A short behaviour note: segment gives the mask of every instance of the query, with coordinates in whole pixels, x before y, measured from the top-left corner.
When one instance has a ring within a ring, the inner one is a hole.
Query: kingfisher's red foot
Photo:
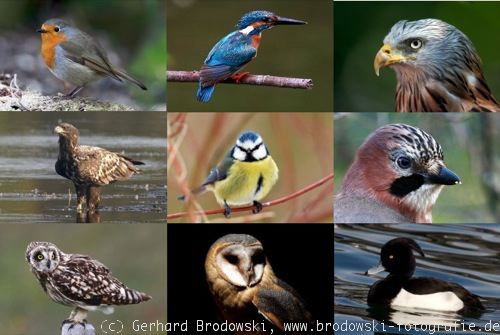
[[[241,80],[245,77],[251,73],[249,72],[239,72],[241,73],[236,73],[231,76],[231,79],[235,81],[237,84],[241,83]]]

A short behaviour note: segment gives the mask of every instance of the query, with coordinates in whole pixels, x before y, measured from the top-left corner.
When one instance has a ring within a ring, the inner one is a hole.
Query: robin
[[[92,37],[61,19],[51,19],[42,24],[41,28],[36,31],[41,34],[41,54],[44,61],[52,73],[58,78],[77,87],[66,96],[73,97],[89,83],[103,77],[108,76],[121,82],[125,79],[135,84],[145,91],[147,89],[144,84],[132,77],[123,70],[116,68],[110,63],[105,51]]]

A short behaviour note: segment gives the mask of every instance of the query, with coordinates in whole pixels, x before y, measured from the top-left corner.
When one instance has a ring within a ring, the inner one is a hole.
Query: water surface
[[[460,225],[337,225],[335,231],[335,322],[338,327],[350,327],[351,331],[338,330],[335,334],[381,334],[385,333],[402,334],[427,334],[431,333],[450,334],[454,333],[481,334],[500,333],[500,225],[464,226]],[[415,239],[424,252],[426,257],[417,256],[417,268],[414,276],[427,276],[460,284],[473,293],[482,297],[486,312],[474,317],[465,317],[452,313],[442,313],[420,310],[394,310],[369,308],[365,301],[370,287],[374,282],[385,277],[388,272],[383,272],[374,276],[365,276],[365,271],[379,263],[379,250],[386,242],[395,237],[406,237]],[[496,331],[486,329],[496,323]],[[373,332],[373,325],[378,327]],[[468,331],[462,331],[465,326]]]
[[[21,222],[37,223],[98,222],[163,222],[165,215],[165,188],[166,164],[165,117],[162,113],[146,112],[107,112],[53,113],[0,113],[0,223]],[[127,180],[103,187],[100,213],[89,216],[75,212],[76,196],[72,182],[58,175],[54,167],[58,153],[58,136],[53,134],[53,128],[61,121],[74,124],[80,131],[80,143],[101,147],[124,154],[145,163],[141,168],[142,173]]]

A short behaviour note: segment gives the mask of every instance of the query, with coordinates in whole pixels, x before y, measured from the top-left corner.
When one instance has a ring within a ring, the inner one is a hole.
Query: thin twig
[[[267,75],[255,75],[249,74],[236,81],[235,79],[229,78],[220,83],[239,84],[279,87],[285,88],[308,89],[313,89],[313,80],[311,79],[298,78],[282,77]],[[167,71],[167,81],[172,82],[199,82],[199,71]]]
[[[333,180],[333,172],[327,176],[311,184],[300,190],[293,193],[272,201],[264,203],[262,203],[262,207],[269,207],[277,205],[283,203],[300,196],[322,185],[330,180]],[[173,219],[187,216],[192,214],[197,215],[210,215],[224,213],[224,208],[211,210],[201,211],[192,213],[188,212],[181,212],[167,215],[167,219]],[[232,212],[236,212],[249,211],[255,209],[255,205],[243,207],[232,208]]]

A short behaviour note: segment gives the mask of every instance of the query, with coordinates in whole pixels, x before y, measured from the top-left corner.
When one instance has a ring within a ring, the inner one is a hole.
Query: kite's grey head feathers
[[[384,44],[376,55],[374,62],[374,69],[377,76],[382,68],[389,66],[395,70],[398,80],[398,85],[396,95],[396,111],[403,112],[425,112],[500,111],[500,107],[492,96],[484,78],[479,57],[472,43],[467,36],[455,27],[438,19],[423,19],[415,21],[402,20],[396,23],[384,39]]]
[[[455,27],[447,23],[437,19],[424,19],[416,21],[409,21],[403,20],[396,23],[385,38],[383,43],[390,45],[392,49],[397,50],[410,59],[401,65],[416,65],[419,69],[438,77],[443,76],[443,71],[450,67],[458,68],[465,70],[473,71],[470,62],[479,64],[480,60],[472,43],[467,36]]]

